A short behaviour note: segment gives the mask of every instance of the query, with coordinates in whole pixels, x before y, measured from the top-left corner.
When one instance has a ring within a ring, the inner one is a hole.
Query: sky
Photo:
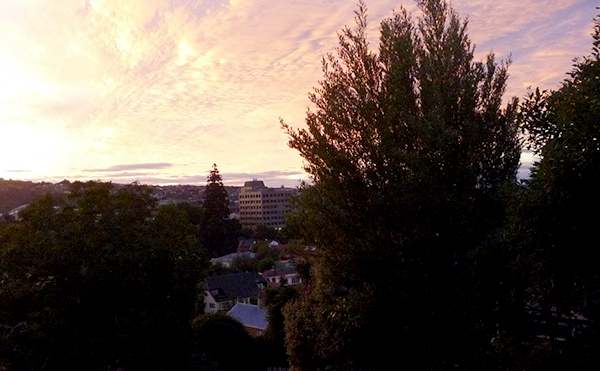
[[[217,164],[226,185],[240,185],[253,178],[264,180],[267,186],[294,186],[309,177],[302,171],[302,158],[287,146],[288,139],[280,124],[280,119],[294,127],[303,127],[309,102],[308,95],[322,78],[321,58],[336,49],[339,31],[346,25],[353,26],[357,0],[0,0],[0,178],[53,182],[64,180],[99,180],[126,183],[137,181],[146,184],[204,184],[213,163]],[[513,56],[506,96],[524,97],[529,86],[556,90],[572,66],[574,58],[591,54],[592,18],[598,13],[599,0],[455,0],[451,3],[461,16],[469,18],[469,34],[476,47],[475,60],[482,60],[492,50],[500,60]],[[416,16],[415,1],[367,0],[370,46],[376,50],[379,22],[403,6]],[[525,174],[532,156],[524,153],[521,175]]]

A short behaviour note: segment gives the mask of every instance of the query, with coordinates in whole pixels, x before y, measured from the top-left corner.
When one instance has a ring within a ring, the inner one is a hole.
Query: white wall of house
[[[210,292],[206,290],[204,296],[205,309],[204,310],[205,313],[215,313],[219,310],[219,306],[218,304],[210,293]]]
[[[205,290],[204,297],[204,301],[205,305],[204,309],[204,313],[215,313],[219,311],[228,311],[237,302],[247,303],[250,304],[254,304],[254,300],[250,298],[242,298],[235,300],[229,300],[217,302],[208,290]]]
[[[282,282],[286,285],[290,285],[288,286],[295,285],[301,283],[301,279],[298,273],[291,273],[293,274],[289,274],[282,276],[273,276],[266,279],[270,282],[278,284]]]

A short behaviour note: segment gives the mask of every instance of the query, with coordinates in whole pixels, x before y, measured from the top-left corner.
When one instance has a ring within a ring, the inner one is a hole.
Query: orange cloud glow
[[[335,50],[338,30],[353,23],[356,0],[300,0],[289,2],[258,0],[62,0],[56,3],[45,0],[1,0],[0,21],[4,29],[0,36],[0,129],[5,140],[1,150],[0,177],[52,181],[67,179],[97,179],[169,183],[204,182],[211,165],[216,162],[227,181],[241,183],[243,176],[266,176],[271,185],[295,185],[300,178],[306,179],[298,154],[287,147],[287,139],[279,125],[279,117],[294,126],[302,126],[309,101],[307,95],[322,77],[320,57]],[[478,59],[493,48],[499,58],[513,57],[508,95],[524,96],[526,85],[556,88],[575,57],[590,53],[591,19],[598,1],[520,1],[454,0],[453,6],[470,20],[470,35],[478,47]],[[375,47],[379,21],[403,4],[414,10],[413,1],[368,1],[371,36]],[[134,164],[168,164],[125,173],[90,170],[113,169]]]

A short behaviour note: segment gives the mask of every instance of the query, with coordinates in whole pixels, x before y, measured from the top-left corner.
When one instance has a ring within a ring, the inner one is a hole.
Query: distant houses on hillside
[[[274,188],[266,187],[263,181],[254,179],[255,180],[245,182],[244,187],[225,186],[228,196],[228,206],[232,217],[238,219],[243,227],[252,228],[261,224],[278,230],[284,226],[284,215],[291,210],[290,199],[299,191],[294,188]],[[205,186],[187,186],[181,185],[179,186],[156,186],[154,192],[155,196],[164,203],[171,202],[186,202],[201,203],[204,198]]]
[[[294,188],[274,188],[266,187],[263,181],[257,179],[245,182],[244,187],[224,186],[228,196],[228,206],[232,218],[239,219],[241,225],[246,228],[253,228],[259,225],[263,225],[272,228],[279,229],[284,226],[284,215],[291,210],[290,199],[299,191]],[[15,181],[8,181],[0,179],[0,212],[8,216],[8,212],[33,201],[34,199],[47,193],[62,196],[66,195],[71,184],[67,179],[55,184],[43,182],[39,183]],[[201,204],[204,199],[205,186],[191,185],[171,185],[167,186],[151,186],[153,195],[159,206],[186,202],[194,204]],[[114,184],[117,188],[125,185]]]
[[[276,252],[287,259],[276,261],[271,265],[272,269],[267,269],[260,273],[256,271],[239,272],[212,276],[206,279],[204,287],[204,313],[224,312],[241,323],[250,335],[255,336],[263,335],[268,325],[267,311],[264,305],[265,290],[274,289],[280,286],[296,286],[302,283],[301,277],[296,271],[291,256],[281,252],[281,246],[272,246],[263,242],[271,251],[270,253],[263,250],[260,254],[250,251],[246,251],[225,255],[211,260],[212,265],[219,266],[224,270],[238,269],[239,264],[235,259],[250,260],[254,261],[253,267],[260,267],[259,257]]]

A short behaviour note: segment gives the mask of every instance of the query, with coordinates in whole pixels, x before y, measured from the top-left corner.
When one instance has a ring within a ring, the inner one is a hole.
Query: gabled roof
[[[262,330],[266,330],[268,325],[267,313],[266,309],[258,306],[240,303],[237,303],[227,314],[242,323],[245,327],[249,327],[258,329]]]
[[[252,259],[256,258],[256,254],[252,252],[248,251],[244,251],[246,252],[237,252],[211,259],[211,263],[216,264],[214,263],[232,262],[236,259],[240,258],[245,257]]]
[[[266,285],[265,281],[258,272],[244,272],[210,277],[206,279],[206,289],[209,291],[216,301],[231,300],[239,298],[257,297],[261,289],[258,284]]]
[[[266,271],[261,274],[265,278],[276,277],[281,276],[292,275],[296,273],[296,272],[295,268],[291,267],[287,267],[289,268],[277,268],[269,270]]]

